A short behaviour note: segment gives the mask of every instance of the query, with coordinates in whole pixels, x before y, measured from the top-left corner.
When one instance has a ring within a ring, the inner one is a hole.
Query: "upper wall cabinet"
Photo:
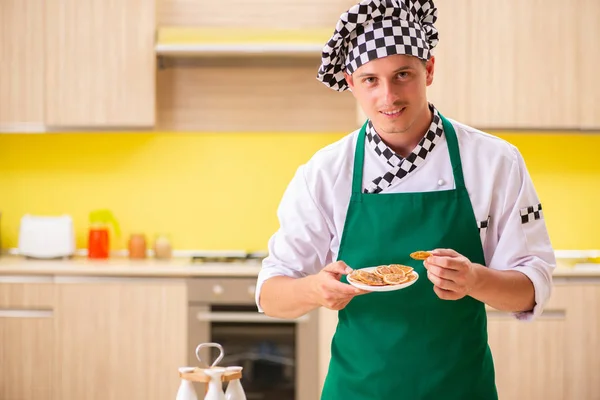
[[[590,75],[599,58],[597,49],[594,62],[587,54],[594,49],[593,45],[585,45],[593,37],[598,37],[597,21],[600,4],[597,0],[578,0],[570,2],[559,0],[507,0],[499,2],[494,0],[460,0],[451,2],[438,2],[440,42],[436,51],[436,73],[430,96],[439,107],[442,113],[479,128],[504,129],[559,129],[600,128],[598,105],[598,79],[594,87],[586,82],[585,74]],[[580,46],[585,49],[586,54],[580,53]]]
[[[581,121],[581,127],[584,129],[600,129],[600,74],[598,73],[600,62],[600,44],[598,43],[600,36],[600,1],[596,0],[578,0],[581,2],[580,13],[579,33],[578,42],[575,44],[579,52],[577,57],[579,70],[577,71],[580,77]]]
[[[133,128],[152,127],[155,122],[155,58],[154,48],[156,24],[154,0],[49,0],[45,2],[46,12],[46,124],[51,127],[66,127],[103,128],[118,127]]]
[[[0,132],[11,131],[30,131],[43,129],[44,119],[44,90],[43,86],[44,66],[44,2],[39,0],[1,0],[0,5]]]

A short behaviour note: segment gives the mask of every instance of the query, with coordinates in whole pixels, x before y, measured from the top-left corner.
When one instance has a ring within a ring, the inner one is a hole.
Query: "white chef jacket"
[[[540,202],[519,150],[504,140],[449,119],[456,131],[466,186],[477,221],[481,225],[480,235],[487,267],[498,270],[515,270],[524,273],[534,284],[536,305],[532,311],[513,314],[520,320],[532,320],[541,313],[551,294],[552,274],[556,261],[543,216],[527,214],[529,207],[537,207]],[[263,312],[259,302],[262,284],[271,277],[284,276],[299,278],[318,273],[323,267],[337,259],[351,193],[354,155],[359,129],[320,150],[305,164],[299,167],[284,194],[277,211],[280,227],[268,241],[269,254],[263,261],[257,282],[256,301],[259,311]],[[446,138],[444,134],[436,146],[417,168],[403,179],[394,183],[378,195],[389,193],[447,190],[455,187]],[[389,171],[390,165],[365,142],[363,189],[375,179]]]

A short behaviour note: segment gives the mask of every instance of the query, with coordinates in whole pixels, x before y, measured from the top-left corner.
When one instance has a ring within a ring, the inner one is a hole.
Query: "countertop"
[[[127,258],[111,258],[107,260],[90,260],[84,257],[77,257],[66,259],[54,259],[50,260],[28,259],[18,256],[4,256],[0,257],[0,275],[49,275],[72,276],[98,276],[121,277],[170,277],[177,278],[200,277],[256,277],[261,267],[260,262],[256,261],[229,263],[192,263],[189,257],[166,260],[147,259],[143,260],[131,260]]]
[[[200,277],[257,277],[262,264],[256,260],[246,262],[222,263],[192,263],[189,257],[175,258],[168,260],[158,260],[151,258],[143,260],[135,260],[114,257],[107,260],[90,260],[84,257],[77,257],[66,259],[40,260],[36,259],[27,259],[19,256],[3,255],[0,259],[0,275],[96,276],[121,277],[170,277],[177,278]],[[554,273],[554,277],[600,277],[600,264],[577,264],[563,265],[559,264]]]

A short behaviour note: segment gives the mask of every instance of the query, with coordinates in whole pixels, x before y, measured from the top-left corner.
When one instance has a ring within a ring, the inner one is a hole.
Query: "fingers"
[[[431,266],[435,266],[446,269],[459,271],[465,267],[464,263],[465,259],[461,256],[457,257],[445,256],[434,256],[432,255],[425,260],[424,263],[425,268],[429,269]]]
[[[448,290],[443,289],[436,286],[434,286],[433,290],[440,299],[445,300],[457,300],[463,297],[461,294]]]
[[[340,275],[344,275],[348,274],[352,272],[352,270],[345,262],[341,261],[339,261],[329,264],[323,268],[323,271],[331,273]]]
[[[452,281],[457,283],[461,280],[463,275],[460,271],[453,269],[440,267],[440,266],[428,264],[424,266],[430,274],[431,273],[436,276],[440,278]]]
[[[324,281],[324,283],[322,287],[324,291],[329,292],[336,293],[342,295],[352,296],[358,294],[362,292],[361,290],[351,285],[343,283],[334,279]]]
[[[437,256],[454,257],[458,257],[462,255],[460,254],[454,250],[450,249],[435,249],[430,252],[432,255]]]
[[[430,271],[428,271],[427,274],[428,279],[433,283],[435,287],[446,290],[455,291],[456,291],[460,290],[460,286],[456,283],[453,281],[446,279],[440,277],[434,274]]]

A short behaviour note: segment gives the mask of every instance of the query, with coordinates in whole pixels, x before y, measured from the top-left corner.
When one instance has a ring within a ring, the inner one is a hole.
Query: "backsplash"
[[[278,226],[276,209],[287,184],[300,164],[307,160],[320,148],[340,138],[343,134],[251,133],[72,133],[29,135],[0,135],[0,202],[2,247],[17,247],[19,221],[23,214],[55,215],[66,213],[74,217],[78,249],[87,246],[87,217],[91,210],[107,208],[113,211],[122,228],[122,236],[112,241],[112,250],[125,248],[129,233],[143,232],[151,239],[158,233],[170,234],[175,249],[228,249],[265,250],[270,236]],[[600,134],[526,132],[522,133],[495,133],[517,146],[523,154],[541,199],[554,246],[558,249],[600,249],[600,177]]]

